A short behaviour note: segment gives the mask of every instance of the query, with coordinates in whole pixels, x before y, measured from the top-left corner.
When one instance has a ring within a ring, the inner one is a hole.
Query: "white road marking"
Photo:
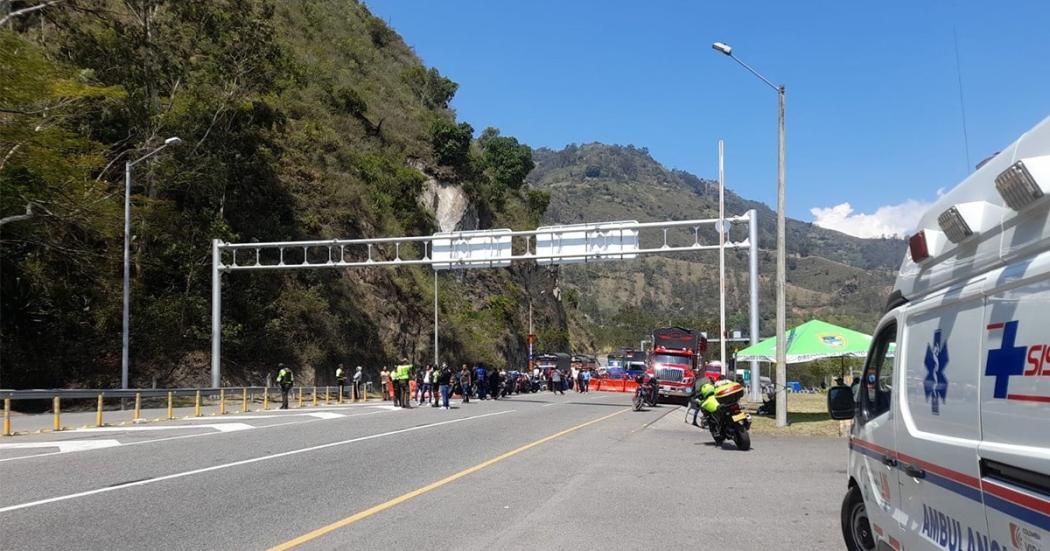
[[[59,447],[59,453],[63,453],[118,446],[122,445],[117,440],[108,439],[104,440],[74,440],[42,442],[16,443],[8,443],[0,444],[0,450],[11,449],[23,449],[48,448]]]
[[[4,513],[57,502],[109,492],[122,489],[156,483],[238,466],[250,464],[339,446],[401,434],[477,419],[514,412],[516,410],[505,410],[496,412],[427,424],[340,441],[323,444],[224,464],[166,475],[148,479],[121,484],[60,496],[0,508],[0,513]]]
[[[542,406],[540,407],[549,407],[557,405],[559,405],[559,403],[549,403]]]
[[[205,432],[199,433],[128,442],[121,445],[128,446],[148,444],[173,440],[192,438],[196,438],[224,434],[221,432]],[[0,463],[12,461],[28,460],[60,454],[61,452],[46,453],[24,456],[0,459]],[[279,427],[287,425],[301,424],[320,421],[316,419],[311,420],[293,421],[272,424],[255,427],[255,430],[261,430]],[[369,416],[384,413],[387,411],[373,411],[373,412],[344,415],[346,417],[354,417]]]
[[[281,414],[277,415],[238,415],[229,418],[232,420],[261,419],[277,419],[292,416],[308,416],[323,419],[330,419],[346,417],[346,414],[331,412],[312,412],[308,413]],[[207,421],[214,422],[214,417],[185,418],[184,421]]]
[[[114,427],[103,427],[76,429],[61,431],[65,433],[98,432],[127,432],[171,430],[205,428],[212,428],[220,432],[230,432],[256,428],[251,425],[244,423],[212,423],[208,424],[178,425],[145,425]]]

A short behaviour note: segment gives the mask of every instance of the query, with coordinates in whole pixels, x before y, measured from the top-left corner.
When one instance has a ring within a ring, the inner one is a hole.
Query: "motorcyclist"
[[[645,373],[642,373],[635,377],[635,381],[639,387],[647,388],[648,396],[647,400],[651,403],[656,403],[659,390],[659,380],[655,375],[649,376]]]

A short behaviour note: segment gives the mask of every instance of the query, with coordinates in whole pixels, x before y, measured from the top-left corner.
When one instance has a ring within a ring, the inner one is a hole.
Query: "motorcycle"
[[[717,445],[721,446],[726,439],[732,439],[740,451],[747,451],[750,447],[750,436],[751,416],[742,410],[739,403],[744,393],[744,388],[738,383],[730,381],[719,381],[718,385],[705,385],[701,389],[701,394],[699,407],[704,416],[705,423]]]
[[[635,393],[632,399],[632,402],[634,411],[641,411],[646,402],[645,394],[647,393],[643,385],[639,385],[635,390]]]

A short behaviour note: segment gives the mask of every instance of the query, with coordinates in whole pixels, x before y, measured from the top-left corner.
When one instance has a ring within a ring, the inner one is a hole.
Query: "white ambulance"
[[[1050,121],[1049,117],[977,169],[956,188],[941,197],[922,218],[902,264],[887,310],[877,327],[859,386],[831,388],[827,402],[833,418],[853,420],[849,441],[849,482],[840,520],[848,549],[1029,550],[1050,551]]]

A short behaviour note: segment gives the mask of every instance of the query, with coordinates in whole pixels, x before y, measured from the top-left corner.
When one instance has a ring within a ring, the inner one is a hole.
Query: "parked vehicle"
[[[720,446],[728,439],[733,441],[739,450],[744,451],[750,449],[750,436],[751,416],[740,408],[739,403],[744,394],[744,387],[737,382],[726,380],[722,380],[716,383],[707,383],[701,389],[699,398],[700,402],[699,407],[704,416],[704,424],[709,430],[716,444]]]
[[[842,385],[829,389],[829,413],[835,419],[852,419],[847,489],[841,510],[842,531],[848,550],[899,549],[1050,549],[1050,343],[1047,333],[1050,322],[1050,130],[1050,117],[986,162],[951,191],[941,196],[921,218],[916,233],[912,235],[885,313],[875,331],[861,379],[854,388]]]

